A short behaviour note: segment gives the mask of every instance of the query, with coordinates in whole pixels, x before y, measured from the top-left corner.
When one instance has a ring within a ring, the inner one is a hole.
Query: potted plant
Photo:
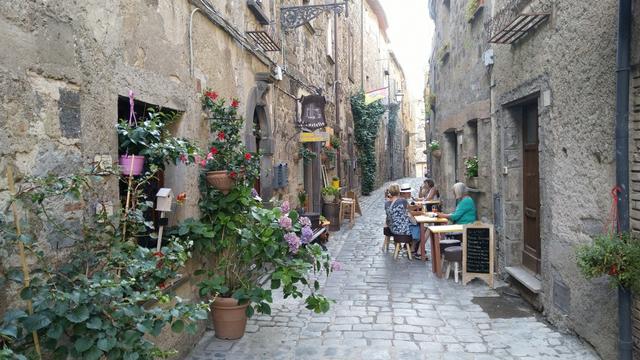
[[[330,144],[333,149],[338,150],[339,150],[341,145],[341,141],[339,137],[337,136],[332,135],[330,138]]]
[[[185,163],[194,163],[199,157],[200,150],[187,139],[173,137],[167,127],[176,120],[175,114],[167,113],[152,108],[147,113],[144,120],[139,122],[132,122],[122,119],[117,123],[117,128],[119,147],[119,162],[122,174],[138,176],[143,173],[146,158],[147,163],[163,168],[166,163],[181,161]]]
[[[158,117],[152,111],[150,118],[139,123],[132,123],[124,119],[118,121],[117,127],[119,150],[119,164],[123,175],[132,175],[136,176],[141,174],[143,170],[145,161],[145,155],[150,145],[161,141],[161,132]]]
[[[300,145],[298,152],[298,158],[303,160],[305,164],[311,161],[317,157],[317,154],[313,151],[309,149],[305,146],[304,145]]]
[[[612,286],[621,287],[628,290],[633,290],[636,294],[640,292],[640,240],[636,235],[626,234],[617,235],[609,234],[597,236],[592,244],[580,246],[577,250],[577,263],[580,270],[587,279],[590,279],[605,275],[610,277]]]
[[[335,161],[337,152],[332,148],[324,146],[322,150],[322,160],[323,162],[327,162],[327,161],[331,162]]]
[[[440,144],[437,140],[433,140],[428,144],[429,150],[434,157],[439,159],[441,156],[441,149]]]
[[[235,185],[237,181],[247,178],[255,177],[259,172],[259,164],[255,155],[250,153],[242,143],[240,136],[240,132],[243,125],[243,119],[237,116],[237,109],[240,102],[236,99],[230,99],[228,103],[226,99],[219,97],[216,92],[207,89],[204,93],[202,99],[202,104],[210,126],[210,131],[213,136],[209,151],[204,159],[200,159],[200,164],[205,171],[205,177],[208,184],[226,195]]]
[[[302,214],[305,212],[306,206],[307,195],[306,191],[302,190],[300,190],[297,195],[297,197],[299,205],[298,211]]]
[[[325,203],[335,203],[336,199],[340,194],[338,189],[332,186],[328,187],[324,187],[321,191],[321,194]]]
[[[340,187],[340,180],[337,176],[333,176],[332,181],[332,187],[336,188],[334,189],[339,189]]]
[[[464,161],[465,167],[465,171],[467,179],[467,185],[472,188],[477,188],[478,184],[477,185],[478,169],[478,160],[477,156],[472,156],[474,157],[469,158]]]

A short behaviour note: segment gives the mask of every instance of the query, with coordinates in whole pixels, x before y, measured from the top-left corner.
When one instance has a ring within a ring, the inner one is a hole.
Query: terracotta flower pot
[[[141,174],[144,168],[145,158],[144,156],[134,155],[121,155],[119,158],[119,163],[122,175],[128,176],[130,175],[137,176]]]
[[[206,179],[208,184],[220,191],[224,194],[228,194],[235,184],[235,180],[228,174],[226,170],[222,170],[218,171],[210,171],[206,173]]]
[[[439,159],[441,157],[442,153],[440,149],[436,149],[438,150],[434,150],[431,152],[434,157]]]
[[[237,299],[229,298],[217,297],[211,306],[213,322],[215,333],[215,337],[222,339],[232,340],[241,338],[244,335],[247,321],[246,309],[249,304],[239,305]]]

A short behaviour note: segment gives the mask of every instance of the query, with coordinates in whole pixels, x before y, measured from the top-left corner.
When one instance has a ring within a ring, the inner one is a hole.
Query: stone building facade
[[[349,1],[349,17],[325,11],[307,25],[284,32],[280,19],[281,7],[311,5],[320,1],[298,0],[265,0],[258,2],[215,0],[147,0],[131,1],[109,0],[101,2],[89,1],[79,5],[71,1],[15,3],[0,2],[0,47],[13,50],[0,53],[0,82],[2,86],[0,128],[0,201],[3,205],[9,197],[4,173],[7,165],[15,166],[18,180],[28,176],[69,173],[89,164],[98,156],[116,161],[118,153],[115,125],[118,119],[129,116],[121,107],[131,89],[137,101],[177,111],[181,117],[172,130],[176,136],[192,139],[204,147],[209,140],[208,127],[202,117],[200,94],[206,88],[214,89],[222,96],[240,99],[239,113],[245,118],[245,141],[251,150],[260,150],[263,155],[259,190],[264,198],[276,197],[297,203],[296,194],[303,189],[310,193],[307,210],[319,212],[322,177],[320,154],[323,144],[300,144],[297,126],[298,100],[303,95],[320,94],[326,97],[327,131],[340,139],[340,150],[334,160],[324,160],[328,177],[338,176],[346,188],[358,190],[360,182],[349,97],[359,91],[368,89],[385,76],[382,63],[375,59],[390,57],[383,10],[377,0]],[[170,224],[198,215],[198,168],[179,165],[168,167],[164,174],[164,185],[188,194],[186,203],[170,215]],[[196,341],[196,337],[172,334],[161,342],[166,346],[184,350]],[[253,42],[249,35],[252,30],[269,34],[280,50],[271,52]],[[288,185],[279,188],[273,186],[274,165],[288,165]],[[118,207],[118,181],[114,178],[106,184],[101,201],[111,201]],[[183,298],[197,297],[196,279],[189,279],[175,291]],[[319,154],[315,160],[306,163],[297,156],[302,145]],[[411,114],[402,111],[396,138],[403,138]],[[53,258],[72,245],[53,241],[49,247]],[[378,153],[384,158],[387,131],[381,126]],[[406,94],[402,69],[394,68],[398,88]],[[0,290],[0,312],[4,311],[11,294]],[[380,183],[386,179],[386,167],[381,167]],[[191,262],[187,275],[197,264]]]
[[[451,189],[456,182],[464,182],[472,188],[472,195],[478,206],[479,217],[483,219],[492,219],[493,214],[492,209],[491,164],[492,160],[491,143],[489,73],[482,60],[485,49],[484,42],[484,22],[490,18],[491,12],[490,4],[486,2],[475,11],[472,18],[467,17],[467,1],[430,1],[429,5],[431,15],[435,22],[436,31],[434,38],[428,80],[429,92],[426,101],[430,105],[428,142],[434,140],[440,142],[442,155],[438,158],[431,156],[431,173],[438,188],[445,208],[452,209],[456,206]],[[477,157],[479,166],[477,177],[473,178],[466,175],[465,160]]]
[[[465,24],[463,8],[465,2],[446,2],[432,1],[437,30],[430,86],[437,95],[432,136],[445,136],[448,129],[457,127],[443,123],[460,104],[472,104],[478,115],[465,115],[461,121],[478,117],[480,176],[486,176],[490,205],[488,220],[494,223],[497,237],[497,272],[521,289],[523,295],[539,307],[555,326],[575,332],[593,345],[604,359],[617,358],[617,300],[605,277],[592,281],[585,280],[576,264],[576,248],[582,244],[589,244],[595,236],[605,233],[611,225],[607,221],[612,202],[610,192],[615,183],[615,136],[617,2],[529,1],[486,0],[478,24]],[[527,29],[517,41],[496,37],[507,23],[524,14],[544,14],[539,18],[526,18],[537,24]],[[465,37],[474,39],[468,50],[452,43],[447,63],[436,65],[438,46],[450,38],[466,44]],[[444,142],[442,161],[434,161],[434,173],[456,173],[446,155],[452,149]],[[632,224],[638,190],[632,181]],[[633,52],[633,62],[637,81],[638,49]],[[460,138],[463,144],[473,143],[464,130]],[[637,144],[632,143],[632,152],[637,156]],[[455,30],[438,24],[455,24]],[[636,25],[633,39],[637,42],[638,30]],[[452,35],[462,29],[469,33]]]

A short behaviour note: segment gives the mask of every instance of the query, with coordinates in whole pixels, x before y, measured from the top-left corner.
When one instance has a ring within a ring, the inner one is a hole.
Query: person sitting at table
[[[468,194],[468,187],[463,183],[460,182],[453,185],[453,193],[458,203],[453,213],[445,214],[447,213],[437,213],[437,217],[447,218],[454,224],[469,224],[474,223],[477,219],[477,213],[475,203],[472,198]]]
[[[411,221],[408,210],[408,202],[405,196],[400,196],[400,185],[393,183],[388,190],[390,197],[385,204],[385,210],[389,229],[393,235],[396,242],[407,242],[411,237],[411,228],[410,230]]]
[[[424,201],[431,201],[439,199],[439,192],[435,186],[434,180],[428,178],[424,180],[423,184],[420,189],[418,197]],[[432,211],[432,206],[434,205],[430,205],[426,207],[430,211]]]
[[[420,237],[419,226],[415,220],[414,216],[411,211],[421,212],[421,207],[420,209],[416,208],[415,203],[412,199],[412,192],[413,190],[410,184],[404,183],[400,188],[400,196],[406,200],[407,204],[411,204],[413,206],[407,206],[407,211],[409,219],[411,223],[409,227],[410,229],[411,235],[413,242],[412,247],[413,255],[415,256],[417,250],[420,242]]]

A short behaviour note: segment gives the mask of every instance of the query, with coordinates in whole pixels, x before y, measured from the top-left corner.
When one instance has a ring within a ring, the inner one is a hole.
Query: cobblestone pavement
[[[343,270],[334,273],[324,286],[324,293],[336,301],[327,314],[313,314],[304,308],[302,301],[282,298],[275,295],[272,316],[255,316],[249,320],[246,336],[236,341],[217,340],[209,330],[187,359],[192,360],[219,359],[479,359],[600,359],[590,347],[574,336],[560,333],[541,320],[529,308],[519,309],[517,318],[500,318],[485,311],[473,300],[482,297],[485,303],[502,299],[498,293],[477,280],[463,287],[451,280],[438,279],[430,272],[430,262],[410,261],[403,255],[394,261],[390,253],[381,252],[383,216],[383,190],[377,190],[370,196],[361,198],[363,216],[357,218],[355,226],[351,228],[344,223],[341,231],[331,235],[329,250],[343,265]]]

